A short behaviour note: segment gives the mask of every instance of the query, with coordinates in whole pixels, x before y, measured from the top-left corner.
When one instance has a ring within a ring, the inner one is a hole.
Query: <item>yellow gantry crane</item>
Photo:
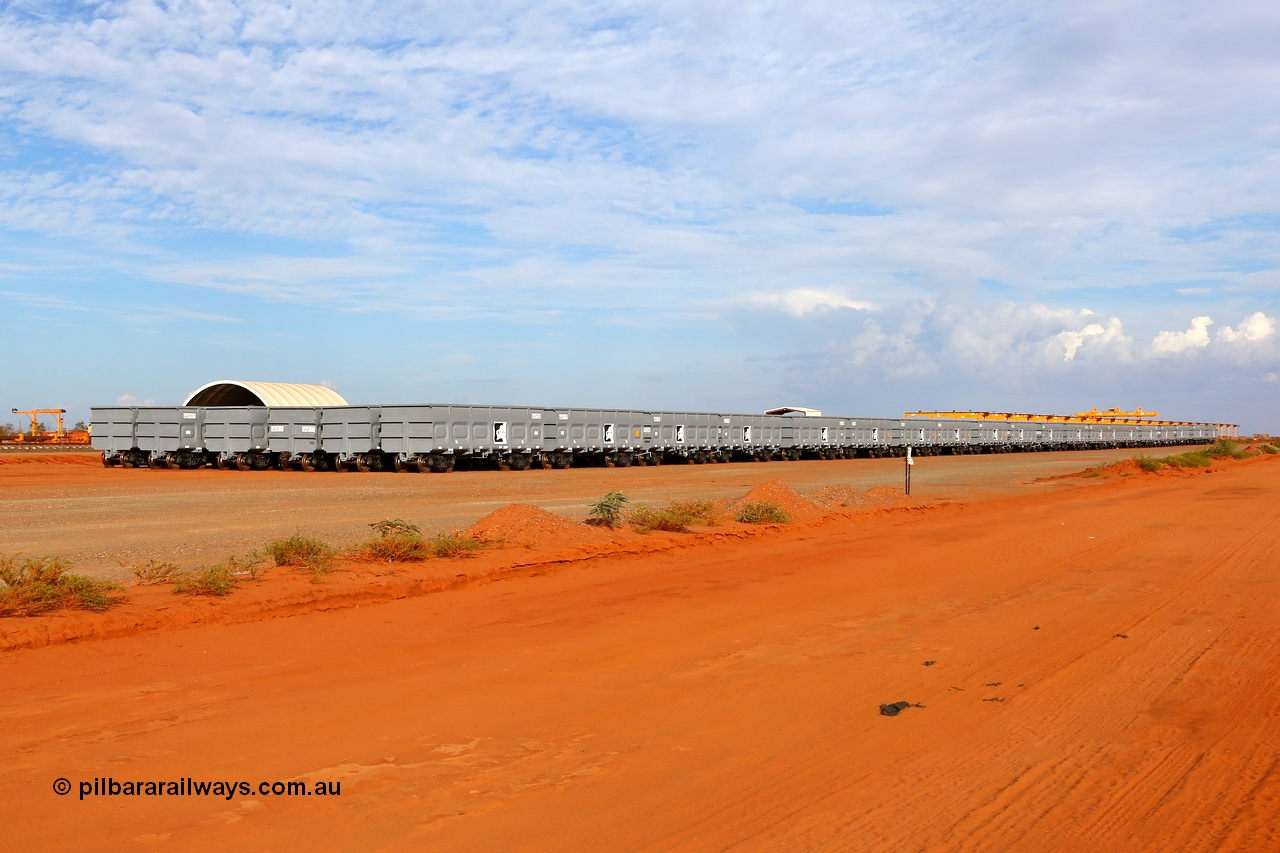
[[[1139,405],[1132,411],[1122,411],[1117,408],[1100,411],[1094,408],[1086,412],[1078,412],[1073,415],[1060,415],[1002,412],[950,411],[904,412],[904,417],[944,419],[1012,421],[1064,423],[1121,424],[1146,424],[1163,426],[1204,425],[1199,422],[1171,421],[1156,420],[1160,412],[1147,412]],[[1220,437],[1235,437],[1238,433],[1238,424],[1216,423],[1211,425],[1216,427]]]
[[[25,438],[21,436],[17,440],[36,443],[73,444],[88,444],[87,434],[79,432],[69,433],[64,427],[63,415],[67,413],[65,409],[18,410],[14,408],[10,410],[15,414],[27,416],[30,421],[30,429]],[[53,415],[56,421],[56,429],[52,434],[40,430],[39,415]]]

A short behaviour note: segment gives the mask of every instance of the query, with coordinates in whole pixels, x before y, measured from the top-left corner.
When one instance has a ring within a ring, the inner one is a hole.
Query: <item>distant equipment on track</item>
[[[909,449],[917,456],[1210,443],[1232,425],[1181,422],[1123,421],[1100,415],[1096,421],[1067,416],[924,412],[907,413],[903,419],[824,417],[819,410],[789,405],[760,414],[432,404],[352,406],[323,386],[221,381],[201,387],[179,407],[93,407],[92,441],[107,466],[198,469],[206,468],[448,472],[458,466],[523,470],[534,467],[559,469],[584,465],[615,466],[905,456]],[[312,393],[342,401],[274,402],[301,399]]]
[[[18,410],[14,408],[10,410],[16,414],[27,416],[31,422],[29,431],[20,435],[14,441],[18,443],[72,445],[90,445],[90,433],[78,430],[70,431],[64,429],[63,415],[67,413],[65,409],[50,409]],[[39,420],[39,415],[53,415],[56,421],[56,429],[52,432],[42,430]]]

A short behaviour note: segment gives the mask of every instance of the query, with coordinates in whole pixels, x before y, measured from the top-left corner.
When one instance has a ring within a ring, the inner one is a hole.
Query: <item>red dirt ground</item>
[[[1267,457],[1190,472],[1069,480],[1008,495],[922,506],[876,506],[872,497],[792,525],[749,528],[729,523],[697,535],[608,533],[522,507],[500,509],[472,530],[505,531],[508,547],[470,560],[434,560],[418,565],[347,563],[323,585],[281,568],[223,600],[181,600],[159,586],[131,590],[129,604],[105,615],[75,614],[0,622],[0,749],[9,758],[0,785],[0,819],[16,850],[130,849],[705,850],[1280,850],[1280,573],[1280,467]],[[80,785],[101,776],[120,781],[200,780],[341,782],[340,797],[79,796]],[[868,494],[830,483],[807,491],[829,506]],[[885,718],[878,706],[900,700],[922,705]],[[92,488],[81,484],[67,499],[93,501]],[[770,483],[754,487],[804,505]],[[59,776],[72,783],[67,797],[52,791]]]

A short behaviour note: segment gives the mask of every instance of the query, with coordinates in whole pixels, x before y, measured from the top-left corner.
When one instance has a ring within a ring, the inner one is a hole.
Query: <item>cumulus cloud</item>
[[[1104,323],[1089,323],[1081,328],[1065,330],[1057,335],[1057,340],[1063,345],[1063,360],[1069,362],[1075,359],[1076,355],[1087,342],[1093,345],[1105,346],[1109,344],[1122,344],[1127,346],[1132,341],[1123,333],[1123,323],[1117,318],[1111,317]]]
[[[1274,369],[1280,181],[1273,116],[1280,115],[1280,20],[1267,4],[1072,3],[976,4],[956,0],[760,1],[725,11],[721,4],[568,2],[543,4],[236,0],[24,3],[0,5],[0,241],[6,301],[26,311],[62,316],[92,344],[105,328],[147,317],[201,326],[234,321],[267,357],[287,358],[272,336],[295,308],[318,339],[378,339],[393,364],[411,360],[418,340],[458,329],[458,318],[483,317],[465,347],[505,344],[513,317],[570,335],[636,330],[776,323],[785,334],[742,334],[733,344],[762,360],[795,358],[834,389],[887,377],[977,378],[1021,391],[1107,383],[1125,370],[1156,371],[1219,357]],[[1257,296],[1243,323],[1211,330],[1208,316],[1234,316],[1241,292]],[[1174,301],[1178,319],[1137,313],[1156,289]],[[317,369],[349,386],[338,348]],[[664,352],[664,342],[649,336],[637,348]]]
[[[1257,234],[1280,186],[1269,133],[1256,117],[1278,111],[1274,17],[1254,7],[1170,10],[1155,1],[1130,4],[1121,15],[1103,1],[1019,8],[953,2],[757,3],[727,15],[690,4],[494,3],[448,9],[406,2],[281,5],[263,0],[210,0],[198,4],[145,2],[9,6],[0,15],[0,147],[42,153],[30,163],[11,161],[0,182],[0,224],[144,249],[175,230],[248,234],[313,241],[418,274],[417,298],[433,301],[441,273],[469,279],[473,298],[491,273],[537,259],[557,278],[573,279],[585,251],[601,257],[596,294],[639,273],[650,290],[682,287],[663,273],[679,268],[724,298],[793,276],[798,289],[831,290],[857,272],[851,303],[904,290],[963,288],[980,279],[1111,287],[1200,274],[1179,288],[1183,295],[1211,295],[1257,266]],[[328,281],[256,281],[246,292],[286,301],[315,301],[310,289],[362,297],[361,281]],[[192,279],[166,261],[154,275]],[[226,288],[234,284],[197,277],[197,287]]]
[[[752,293],[747,295],[746,302],[753,307],[778,309],[794,317],[802,317],[817,312],[847,309],[862,311],[872,311],[875,307],[872,303],[862,300],[853,299],[840,291],[811,288],[798,288],[773,293]]]
[[[1271,337],[1275,331],[1275,321],[1262,312],[1255,312],[1247,317],[1234,329],[1228,325],[1219,329],[1216,335],[1217,339],[1226,343],[1241,343],[1262,341]]]
[[[1156,335],[1152,342],[1151,349],[1156,355],[1173,354],[1195,349],[1207,347],[1210,342],[1209,327],[1214,323],[1209,316],[1199,316],[1193,318],[1188,329],[1181,332],[1162,331]]]

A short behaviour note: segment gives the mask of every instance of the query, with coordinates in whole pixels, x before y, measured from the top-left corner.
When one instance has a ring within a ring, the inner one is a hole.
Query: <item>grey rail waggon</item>
[[[1029,419],[1050,416],[865,418],[825,416],[808,408],[786,407],[759,414],[525,406],[424,404],[354,406],[322,386],[223,381],[202,386],[182,405],[92,407],[92,444],[107,466],[188,469],[445,472],[460,468],[526,469],[640,465],[903,456],[910,450],[915,456],[1206,444],[1220,437],[1222,424],[1092,418]]]

